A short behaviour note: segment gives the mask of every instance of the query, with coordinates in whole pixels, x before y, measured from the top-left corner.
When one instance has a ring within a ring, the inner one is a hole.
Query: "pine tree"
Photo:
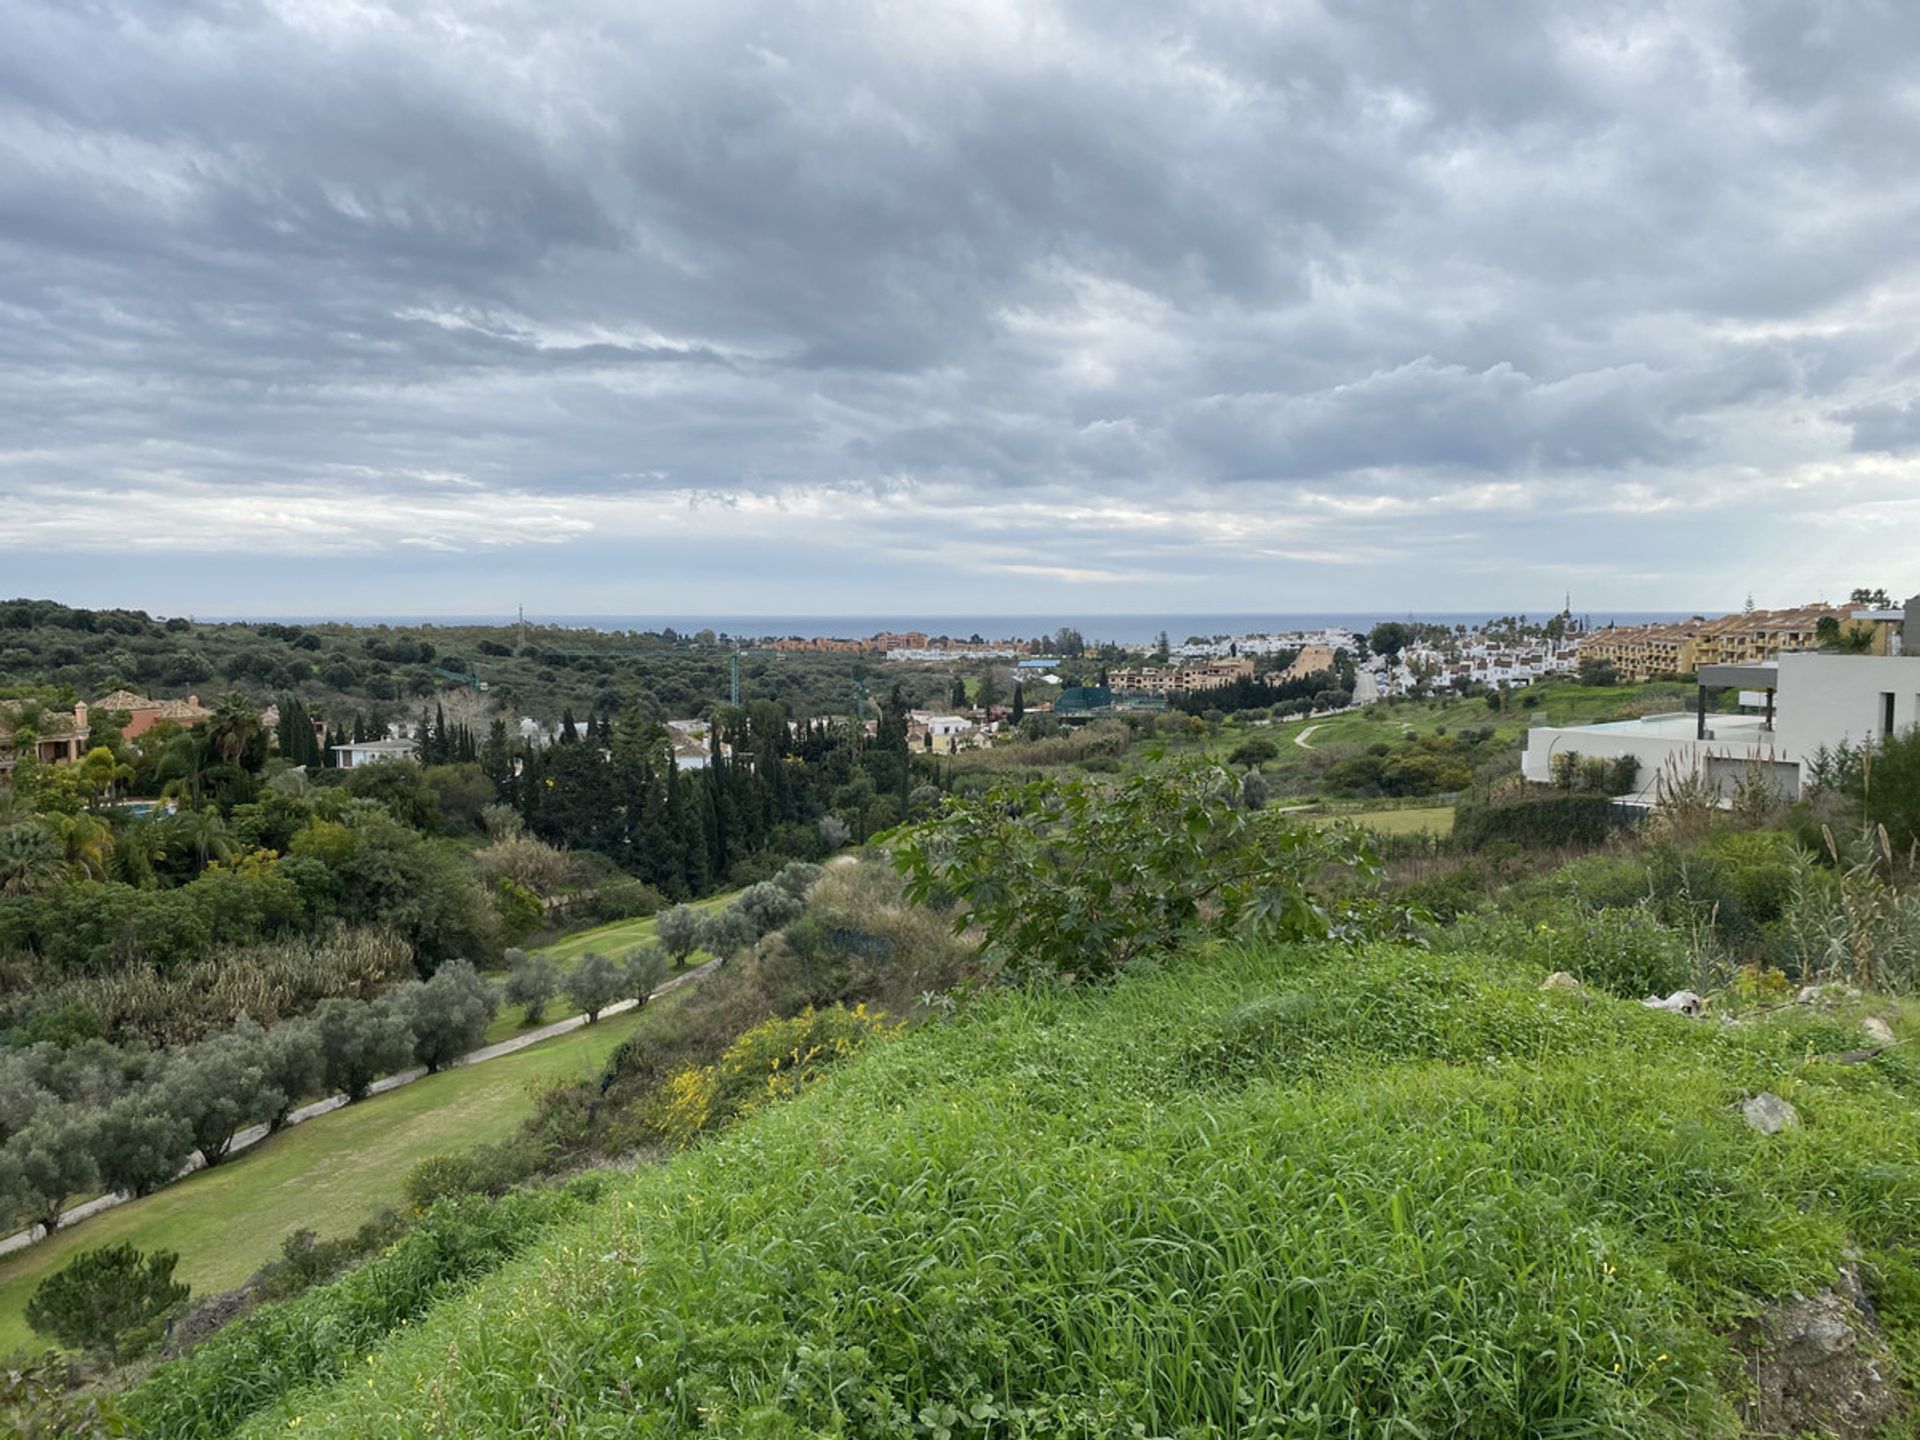
[[[513,770],[513,757],[504,718],[496,717],[491,724],[487,741],[478,758],[484,773],[498,786],[504,786],[511,777]]]

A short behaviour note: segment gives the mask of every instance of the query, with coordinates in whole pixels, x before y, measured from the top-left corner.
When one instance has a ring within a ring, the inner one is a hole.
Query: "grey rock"
[[[1861,1023],[1869,1040],[1879,1045],[1891,1045],[1896,1043],[1896,1038],[1891,1028],[1885,1020],[1877,1016],[1866,1016]]]
[[[1766,1135],[1776,1134],[1785,1129],[1796,1127],[1800,1124],[1798,1113],[1790,1103],[1770,1092],[1762,1092],[1741,1102],[1742,1113],[1748,1125]]]

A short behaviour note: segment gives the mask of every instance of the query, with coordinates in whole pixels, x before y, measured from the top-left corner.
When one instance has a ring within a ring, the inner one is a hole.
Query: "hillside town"
[[[947,707],[910,707],[905,718],[914,751],[945,755],[1009,740],[1026,716],[1050,716],[1067,725],[1165,708],[1166,702],[1241,686],[1329,680],[1300,713],[1311,714],[1379,700],[1518,691],[1547,680],[1582,676],[1629,683],[1685,678],[1712,666],[1772,664],[1784,656],[1821,651],[1885,657],[1903,654],[1903,635],[1920,634],[1908,607],[1897,607],[1882,594],[1865,603],[1745,610],[1654,625],[1594,626],[1565,612],[1541,622],[1506,616],[1476,628],[1383,620],[1369,631],[1333,628],[1219,636],[1142,649],[1106,644],[1086,648],[1072,632],[1033,640],[956,640],[920,632],[880,631],[866,638],[795,637],[769,642],[770,654],[865,656],[925,670],[963,670],[983,677],[956,687]],[[110,717],[121,738],[134,741],[163,725],[175,730],[201,727],[216,714],[197,694],[155,698],[122,687],[60,710],[0,701],[0,783],[27,750],[47,764],[78,763],[89,751],[94,717]],[[307,714],[323,765],[346,769],[417,755],[431,720],[409,711],[388,719],[374,733],[352,733],[344,718],[331,726],[320,713]],[[715,753],[713,725],[696,716],[665,721],[675,766],[687,771],[707,767]],[[521,716],[508,730],[516,744],[535,749],[556,744],[566,723],[585,739],[586,723]],[[282,726],[278,704],[258,711],[264,732],[277,738]],[[1057,638],[1079,654],[1042,653]],[[859,723],[870,735],[878,723],[870,712]]]

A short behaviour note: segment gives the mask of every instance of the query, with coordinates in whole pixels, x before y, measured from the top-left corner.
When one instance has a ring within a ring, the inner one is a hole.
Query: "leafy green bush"
[[[394,1209],[384,1209],[358,1227],[352,1234],[324,1241],[308,1228],[296,1231],[283,1240],[281,1259],[258,1276],[262,1296],[268,1299],[285,1299],[333,1277],[350,1262],[392,1244],[405,1232],[406,1224]]]
[[[589,912],[595,920],[605,923],[654,915],[666,906],[666,899],[657,889],[635,879],[622,878],[605,882],[596,888],[589,903]]]
[[[0,1362],[0,1431],[19,1440],[105,1440],[127,1434],[112,1400],[93,1391],[77,1390],[76,1365],[50,1350],[36,1360]]]
[[[1594,909],[1628,908],[1645,904],[1654,894],[1646,860],[1639,856],[1605,856],[1588,857],[1573,861],[1542,877],[1531,888],[1573,899],[1578,903]]]
[[[1528,847],[1598,845],[1632,819],[1607,796],[1545,792],[1491,802],[1464,801],[1457,807],[1453,836],[1459,847],[1470,852],[1503,840]]]
[[[645,1123],[659,1139],[686,1145],[703,1132],[799,1092],[828,1067],[852,1056],[872,1039],[894,1035],[900,1027],[864,1005],[808,1009],[789,1019],[772,1018],[738,1036],[714,1065],[688,1067],[672,1075],[646,1110]]]
[[[494,881],[493,899],[498,918],[500,936],[510,944],[518,944],[539,928],[545,916],[544,904],[538,894],[508,877],[502,876]]]
[[[1400,904],[1421,911],[1444,923],[1479,906],[1487,897],[1490,877],[1478,864],[1469,862],[1450,872],[1399,887],[1395,897]]]
[[[1395,746],[1382,743],[1370,747],[1366,752],[1340,760],[1327,770],[1323,783],[1330,794],[1368,799],[1377,796],[1409,797],[1448,794],[1466,789],[1472,783],[1471,746],[1440,736],[1425,736]]]
[[[429,1156],[414,1164],[403,1182],[403,1192],[413,1211],[424,1212],[440,1200],[471,1194],[499,1194],[545,1170],[549,1156],[547,1150],[527,1135],[516,1134],[462,1150]]]
[[[1115,788],[1076,779],[1049,779],[999,787],[979,800],[955,799],[940,817],[899,833],[894,855],[914,901],[942,906],[957,901],[956,931],[977,925],[984,934],[983,956],[1012,977],[1109,977],[1136,959],[1207,935],[1323,939],[1360,912],[1319,888],[1328,872],[1342,872],[1349,879],[1377,880],[1378,865],[1365,838],[1347,830],[1295,824],[1239,809],[1240,778],[1224,766],[1168,766],[1134,775]]]

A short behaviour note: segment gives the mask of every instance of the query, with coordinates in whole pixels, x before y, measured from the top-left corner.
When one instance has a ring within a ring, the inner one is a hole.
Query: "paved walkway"
[[[585,1026],[586,1016],[577,1015],[474,1050],[454,1063],[459,1066],[469,1066],[504,1057]],[[61,1212],[59,1229],[123,1204],[133,1198],[128,1191],[104,1195]],[[336,1095],[292,1110],[283,1129],[337,1110],[348,1103],[344,1095]],[[48,1237],[46,1227],[38,1225],[0,1240],[0,1257],[20,1251]],[[376,1080],[369,1088],[368,1097],[385,1093],[423,1078],[428,1073],[424,1067],[417,1067]],[[674,977],[649,994],[650,1001],[702,978],[722,962],[716,959]],[[238,1132],[227,1158],[266,1139],[270,1131],[266,1125],[256,1125]],[[612,1003],[600,1012],[603,1018],[635,1009],[637,1001],[628,999]],[[184,1178],[205,1166],[197,1151],[175,1179]]]

